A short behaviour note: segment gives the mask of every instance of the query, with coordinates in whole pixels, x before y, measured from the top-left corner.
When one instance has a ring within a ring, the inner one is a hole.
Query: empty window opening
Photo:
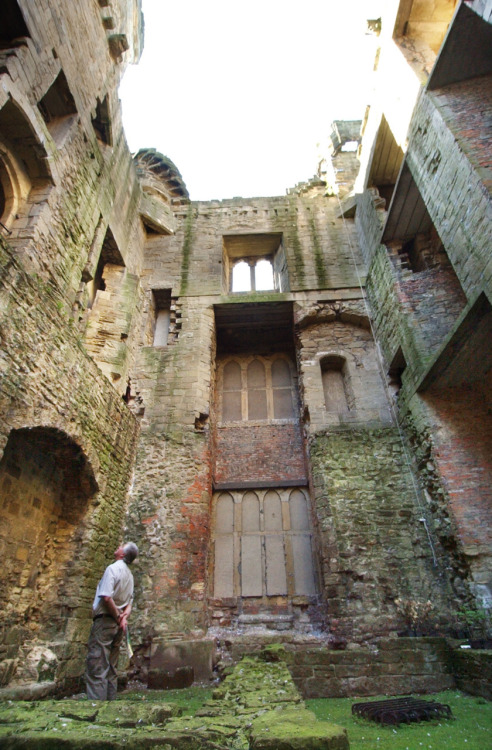
[[[102,246],[96,270],[92,279],[88,281],[87,285],[88,295],[87,308],[92,309],[96,300],[97,292],[106,290],[105,267],[109,265],[114,266],[124,267],[124,263],[116,242],[110,229],[108,227]]]
[[[288,291],[289,286],[285,253],[282,246],[282,234],[239,235],[229,235],[223,237],[224,249],[224,270],[228,290],[234,292]]]
[[[30,37],[23,15],[16,0],[2,0],[0,12],[0,49],[7,49],[22,41],[21,40],[26,37]]]
[[[245,292],[251,290],[251,272],[249,264],[244,261],[239,261],[233,266],[232,273],[232,285],[231,290],[237,292]]]
[[[355,140],[350,140],[352,141],[347,141],[342,145],[340,150],[343,152],[356,152],[359,146],[359,142]]]
[[[214,597],[241,597],[312,596],[317,593],[315,570],[313,559],[312,532],[306,492],[300,488],[221,492],[215,497],[215,526]]]
[[[253,258],[249,258],[235,263],[232,270],[232,282],[231,291],[236,292],[265,291],[270,291],[274,289],[274,277],[272,261],[265,259],[258,260]]]
[[[45,121],[52,136],[55,140],[59,140],[67,131],[77,111],[75,103],[63,71],[61,71],[51,86],[38,104],[39,109]]]
[[[112,137],[110,112],[108,100],[108,96],[106,95],[102,102],[97,98],[95,117],[92,120],[92,125],[98,140],[107,145],[112,146]]]
[[[152,289],[153,304],[155,313],[155,320],[153,342],[153,347],[166,347],[169,341],[169,337],[171,317],[171,289]]]
[[[406,367],[406,361],[401,347],[399,347],[390,365],[388,372],[388,388],[393,398],[396,398],[402,386],[402,375]]]
[[[424,233],[420,233],[411,239],[404,243],[398,251],[402,267],[407,268],[416,273],[430,269],[450,265],[445,249],[435,228],[431,226],[430,230]]]
[[[102,251],[101,253],[94,277],[89,283],[88,281],[89,299],[88,297],[87,307],[90,311],[94,304],[97,292],[106,290],[106,286],[103,274],[106,263],[105,255]]]
[[[328,412],[339,413],[343,413],[349,411],[349,400],[347,396],[346,369],[346,361],[343,357],[335,355],[331,355],[323,358],[320,362],[325,403],[325,407]]]
[[[263,259],[256,263],[255,268],[255,289],[258,291],[274,290],[274,285],[273,266],[271,261]]]

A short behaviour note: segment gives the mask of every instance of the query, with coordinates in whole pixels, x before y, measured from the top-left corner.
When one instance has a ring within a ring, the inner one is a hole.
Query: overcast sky
[[[145,46],[139,65],[128,68],[120,89],[125,130],[131,151],[151,146],[170,158],[178,168],[194,201],[218,198],[283,195],[288,188],[315,175],[320,152],[324,153],[332,119],[361,119],[368,101],[376,38],[366,34],[366,18],[378,18],[378,0],[249,0],[243,3],[238,0],[143,0],[145,23]]]

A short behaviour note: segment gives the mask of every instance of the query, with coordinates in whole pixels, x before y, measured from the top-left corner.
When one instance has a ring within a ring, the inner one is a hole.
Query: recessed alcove
[[[98,489],[92,468],[80,447],[64,433],[56,429],[45,427],[12,429],[0,463],[0,540],[4,561],[0,590],[1,630],[7,631],[19,623],[34,631],[52,637],[61,632],[70,613],[61,597],[61,593],[68,581],[69,573],[80,537],[82,523],[90,499]]]

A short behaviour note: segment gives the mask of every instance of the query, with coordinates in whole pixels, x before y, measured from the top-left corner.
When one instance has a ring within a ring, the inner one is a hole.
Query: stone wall
[[[490,188],[487,167],[484,163],[484,145],[490,134],[482,115],[484,103],[484,86],[490,88],[485,77],[450,86],[423,97],[413,119],[410,133],[411,143],[407,159],[413,176],[467,298],[473,297],[478,288],[490,288],[491,279],[489,271],[483,276],[483,269],[489,265],[489,248],[492,205],[490,199]],[[465,136],[462,111],[466,109],[466,137],[474,141],[474,146],[462,147]]]
[[[2,655],[8,678],[31,679],[36,670],[35,664],[26,675],[17,660],[22,643],[22,661],[27,660],[30,645],[40,641],[56,642],[52,673],[61,682],[80,675],[84,659],[82,647],[88,632],[93,592],[102,569],[120,538],[137,433],[135,420],[121,399],[83,351],[77,331],[52,287],[27,273],[5,242],[1,240],[3,289],[8,301],[2,310],[1,322],[3,357],[1,412],[9,417],[2,422],[2,443],[8,446],[2,470],[3,553],[13,556],[11,578],[7,577],[2,608]]]
[[[213,201],[176,207],[176,235],[151,237],[146,242],[142,267],[142,340],[147,343],[152,307],[150,300],[152,290],[169,289],[173,306],[179,313],[179,326],[167,347],[142,346],[133,372],[130,406],[140,418],[141,434],[129,510],[128,533],[138,539],[146,562],[144,574],[137,584],[135,638],[136,642],[177,633],[203,632],[207,625],[205,604],[210,585],[207,563],[210,564],[210,519],[212,484],[211,466],[217,461],[216,481],[232,483],[293,482],[307,483],[301,433],[295,423],[250,426],[247,443],[240,435],[247,429],[236,425],[230,440],[231,428],[220,424],[214,433],[208,426],[218,420],[214,410],[215,356],[216,339],[213,305],[219,303],[266,304],[293,298],[293,293],[228,294],[229,285],[224,270],[228,265],[224,235],[281,234],[288,270],[289,288],[322,288],[328,283],[352,289],[357,283],[347,231],[335,217],[336,199],[324,197],[319,186],[310,192],[283,197]]]
[[[2,591],[0,673],[2,683],[45,682],[68,690],[77,685],[83,672],[92,601],[97,581],[121,538],[139,425],[122,399],[134,349],[136,320],[128,296],[138,296],[136,274],[146,233],[138,214],[140,189],[123,134],[116,88],[127,63],[139,56],[140,15],[123,2],[109,12],[92,3],[19,3],[25,24],[21,39],[3,46],[1,54],[0,137],[0,168],[6,200],[2,210],[0,320],[2,355],[0,450],[2,550],[8,561]],[[110,234],[121,265],[118,275],[120,294],[105,341],[101,311],[94,311],[91,322],[100,337],[99,352],[86,337],[88,288],[97,266],[104,238]],[[125,34],[130,50],[117,52],[112,35]],[[106,30],[111,15],[113,34]],[[96,362],[106,367],[106,378]],[[94,359],[84,349],[85,340]]]
[[[306,315],[304,311],[298,311],[299,325],[298,339],[299,349],[300,383],[304,405],[309,411],[309,430],[313,432],[327,426],[352,423],[387,422],[391,421],[389,406],[381,376],[377,353],[368,324],[364,305],[359,301],[318,305],[314,314]],[[344,396],[339,403],[327,403],[323,385],[324,371],[329,368],[333,358],[339,358],[343,383]]]
[[[492,654],[490,650],[464,650],[457,648],[452,651],[452,667],[456,682],[456,686],[461,690],[472,695],[480,696],[490,701],[492,697]]]
[[[266,638],[251,639],[248,644],[245,638],[239,638],[229,646],[233,661],[238,662],[244,653],[268,652],[278,650],[286,662],[295,684],[304,698],[322,698],[380,695],[398,695],[412,693],[430,693],[453,688],[455,684],[451,665],[452,653],[444,638],[383,638],[375,640],[370,647],[360,646],[344,650],[335,650],[329,646],[304,642],[293,643],[286,637],[277,636],[277,641],[269,641],[275,645],[268,646]]]
[[[329,627],[332,633],[351,638],[388,633],[393,630],[404,630],[410,626],[398,611],[395,600],[425,602],[430,599],[433,603],[432,625],[446,622],[446,613],[449,603],[446,580],[447,559],[434,536],[429,543],[426,531],[427,511],[412,477],[412,467],[397,427],[359,427],[351,429],[341,428],[319,433],[309,441],[309,452],[313,475],[315,517],[319,528],[321,562]]]

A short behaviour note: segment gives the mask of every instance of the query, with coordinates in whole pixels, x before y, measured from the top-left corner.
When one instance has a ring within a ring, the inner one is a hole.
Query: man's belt
[[[108,614],[99,614],[94,617],[93,616],[93,621],[97,621],[96,620],[104,617],[108,617],[114,621],[115,623],[116,621],[112,615]]]

